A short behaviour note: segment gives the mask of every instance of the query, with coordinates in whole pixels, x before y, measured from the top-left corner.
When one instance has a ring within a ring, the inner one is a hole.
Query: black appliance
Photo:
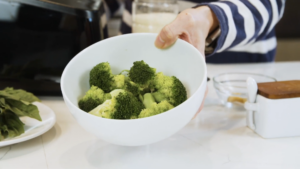
[[[107,28],[105,25],[105,14],[103,4],[100,0],[0,0],[0,89],[7,87],[11,87],[24,89],[38,95],[54,95],[59,96],[61,93],[59,81],[63,70],[69,61],[79,52],[86,47],[107,37]]]

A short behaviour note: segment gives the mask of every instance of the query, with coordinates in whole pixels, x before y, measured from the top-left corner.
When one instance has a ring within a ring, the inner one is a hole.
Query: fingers
[[[166,48],[170,46],[175,43],[179,36],[184,36],[186,41],[190,43],[192,43],[191,42],[188,30],[189,27],[193,27],[194,22],[195,22],[193,17],[191,14],[190,10],[186,10],[184,11],[178,15],[174,21],[167,25],[162,29],[157,37],[155,42],[155,46],[159,48]]]
[[[171,46],[176,41],[178,37],[181,33],[179,32],[181,32],[176,26],[178,21],[175,19],[173,22],[167,25],[162,29],[157,37],[155,42],[155,46],[158,48],[165,48]]]
[[[170,46],[175,43],[178,38],[179,38],[191,44],[199,50],[204,57],[205,45],[205,39],[206,37],[205,32],[202,31],[202,21],[197,21],[197,17],[199,19],[195,10],[193,9],[188,9],[183,11],[178,15],[174,21],[164,27],[160,32],[155,41],[155,46],[162,49]]]

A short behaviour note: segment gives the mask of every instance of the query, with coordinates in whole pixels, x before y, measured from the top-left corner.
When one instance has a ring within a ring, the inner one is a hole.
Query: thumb
[[[164,27],[160,32],[157,37],[155,41],[155,46],[158,48],[166,48],[170,46],[174,43],[175,43],[182,31],[182,26],[179,26],[182,24],[178,24],[178,19],[175,19],[174,21]]]

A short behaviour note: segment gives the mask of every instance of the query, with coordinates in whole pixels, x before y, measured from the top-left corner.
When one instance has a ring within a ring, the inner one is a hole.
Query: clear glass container
[[[178,13],[178,7],[177,0],[135,0],[132,5],[132,17],[133,21],[132,30],[133,33],[159,33],[159,32],[164,26],[173,21],[176,17]]]
[[[237,103],[234,105],[243,105],[243,102],[247,101],[248,96],[247,83],[247,79],[248,77],[252,77],[258,83],[268,82],[272,82],[276,81],[276,79],[272,77],[264,75],[259,74],[247,73],[223,73],[213,77],[213,84],[217,94],[222,104],[226,106],[227,107],[232,107],[233,103]]]

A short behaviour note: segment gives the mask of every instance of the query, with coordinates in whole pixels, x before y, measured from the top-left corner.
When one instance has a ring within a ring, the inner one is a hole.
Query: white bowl
[[[165,139],[174,134],[186,125],[193,117],[199,108],[203,99],[206,87],[207,74],[205,60],[198,50],[191,45],[184,41],[179,40],[171,47],[164,50],[158,49],[154,46],[154,42],[157,35],[153,34],[137,33],[139,34],[128,34],[107,39],[94,44],[77,54],[67,65],[62,75],[61,82],[61,89],[66,104],[71,113],[82,127],[91,133],[103,140],[113,144],[129,146],[136,146],[150,144]],[[169,111],[150,117],[140,119],[126,120],[118,120],[101,118],[87,113],[78,108],[78,101],[85,93],[89,88],[89,72],[95,65],[101,62],[109,62],[113,73],[116,74],[125,69],[129,69],[133,64],[134,61],[139,61],[143,60],[151,66],[157,69],[157,72],[162,72],[166,75],[175,76],[181,80],[187,90],[188,98],[184,103]]]

